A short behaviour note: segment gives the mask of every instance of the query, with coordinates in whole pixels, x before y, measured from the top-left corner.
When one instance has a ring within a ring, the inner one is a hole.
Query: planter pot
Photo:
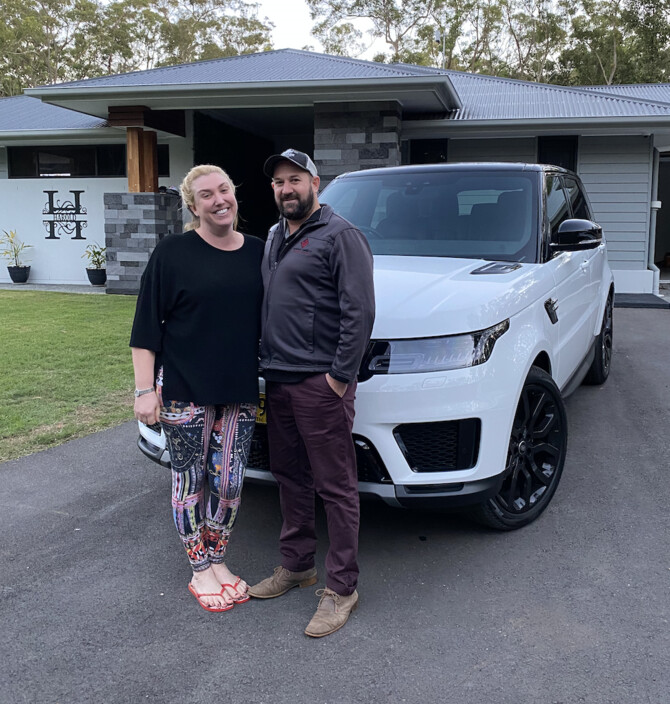
[[[97,286],[104,286],[106,282],[106,268],[87,268],[86,270],[89,281],[92,285]]]
[[[7,268],[11,279],[13,283],[26,283],[29,277],[30,271],[31,266],[8,266]]]

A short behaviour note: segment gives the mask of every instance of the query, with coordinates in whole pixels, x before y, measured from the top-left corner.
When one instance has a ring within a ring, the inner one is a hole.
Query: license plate
[[[260,424],[267,424],[266,398],[264,393],[261,393],[257,407],[256,414],[256,422]]]

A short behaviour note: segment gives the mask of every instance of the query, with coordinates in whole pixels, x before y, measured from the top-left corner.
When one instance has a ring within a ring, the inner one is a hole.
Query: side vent
[[[556,300],[550,298],[545,301],[544,306],[548,316],[552,324],[556,324],[558,321],[557,308],[558,308]]]
[[[518,269],[522,266],[520,263],[492,262],[470,272],[473,275],[507,274]]]

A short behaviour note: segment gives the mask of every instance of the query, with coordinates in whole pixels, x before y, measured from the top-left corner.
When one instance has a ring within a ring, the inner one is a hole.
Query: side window
[[[549,175],[546,180],[546,186],[547,190],[546,197],[546,213],[550,228],[550,234],[552,238],[556,235],[559,226],[562,222],[570,217],[569,205],[564,191],[562,186],[560,177]]]
[[[585,197],[577,181],[568,177],[564,177],[564,183],[572,208],[573,217],[576,218],[591,220],[591,216]]]

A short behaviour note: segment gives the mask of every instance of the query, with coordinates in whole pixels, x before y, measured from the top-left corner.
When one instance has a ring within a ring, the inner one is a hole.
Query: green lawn
[[[28,291],[0,290],[0,461],[14,458],[132,419],[132,393],[134,382],[128,344],[136,299],[130,296],[86,295]]]

